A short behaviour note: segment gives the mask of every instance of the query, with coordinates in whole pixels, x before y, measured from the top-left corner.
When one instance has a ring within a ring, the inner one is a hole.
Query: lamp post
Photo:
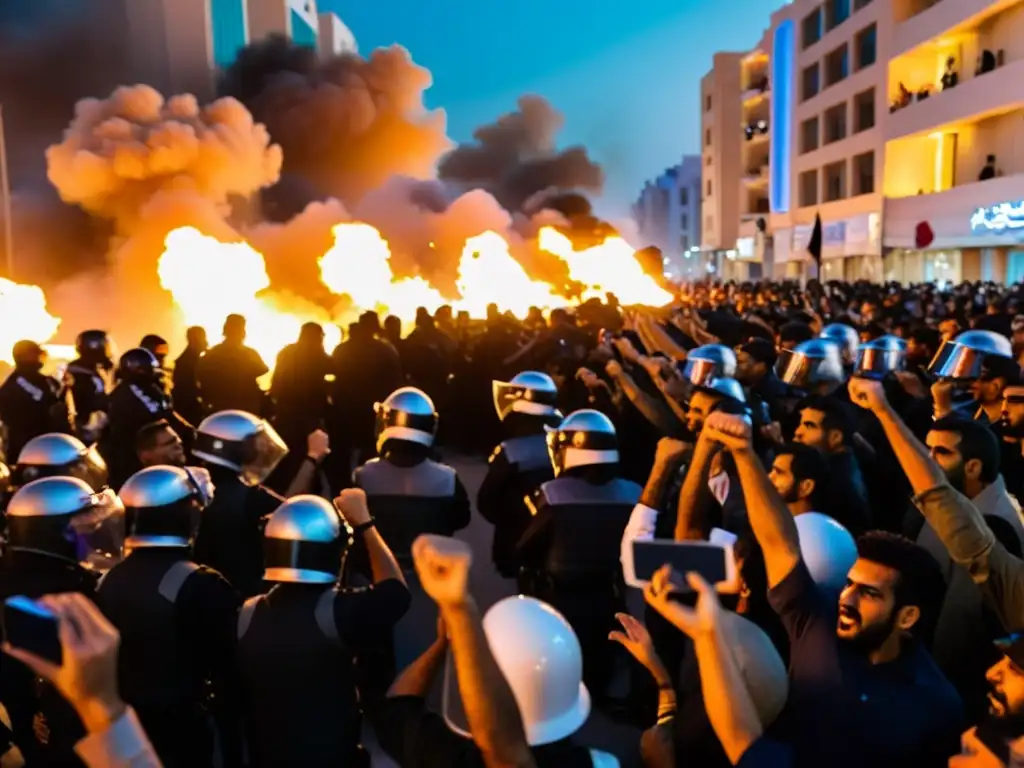
[[[5,136],[5,128],[2,103],[0,105],[0,195],[2,195],[2,214],[4,222],[4,243],[6,254],[6,264],[7,278],[13,281],[14,277],[13,221],[12,216],[11,193],[9,177]]]

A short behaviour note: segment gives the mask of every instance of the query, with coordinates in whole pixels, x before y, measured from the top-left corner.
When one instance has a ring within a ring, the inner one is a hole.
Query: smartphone
[[[633,541],[635,574],[638,580],[650,581],[656,571],[666,564],[671,566],[673,571],[673,586],[684,591],[690,591],[685,577],[688,572],[698,572],[710,585],[721,586],[722,591],[733,591],[738,581],[735,559],[729,544],[700,541],[687,541],[681,542],[664,540],[642,541]]]
[[[13,647],[27,651],[58,666],[63,662],[62,648],[59,637],[57,617],[47,608],[24,596],[13,596],[4,602],[3,621],[4,639]]]

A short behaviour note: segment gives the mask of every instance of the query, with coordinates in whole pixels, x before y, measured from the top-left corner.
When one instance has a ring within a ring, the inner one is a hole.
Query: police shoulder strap
[[[340,642],[340,637],[336,624],[334,607],[336,597],[338,593],[336,588],[333,586],[324,591],[318,600],[315,610],[315,620],[320,631],[331,641]]]
[[[237,632],[237,636],[239,640],[244,636],[248,629],[257,606],[264,599],[265,595],[257,595],[245,601],[239,613]]]
[[[174,605],[183,586],[192,574],[200,570],[200,566],[193,562],[186,560],[175,562],[168,570],[161,581],[158,590],[159,594]]]

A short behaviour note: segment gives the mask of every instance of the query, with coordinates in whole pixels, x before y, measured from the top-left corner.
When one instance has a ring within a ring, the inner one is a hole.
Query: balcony
[[[740,96],[745,107],[750,106],[767,99],[770,92],[769,80],[767,74],[758,78],[752,78],[751,80]]]
[[[1009,112],[1024,106],[1024,59],[1009,62],[992,71],[960,81],[957,86],[920,98],[890,113],[885,123],[885,137],[887,141],[929,132],[941,127],[954,126],[959,123],[971,123]],[[940,0],[941,4],[955,0]]]
[[[1024,197],[1024,173],[956,186],[940,193],[915,195],[898,198],[887,198],[885,202],[884,243],[887,247],[914,248],[916,226],[923,221],[929,222],[935,235],[934,248],[992,247],[1001,243],[1009,244],[1024,241],[1024,225],[1024,218],[1000,216],[999,210],[990,210],[1005,203],[1018,206]]]
[[[753,168],[748,168],[743,177],[744,184],[749,188],[755,189],[766,188],[769,183],[769,165],[766,163],[759,167]]]
[[[760,143],[769,139],[770,133],[769,122],[766,120],[759,120],[745,125],[742,128],[746,141],[750,143]]]
[[[1019,3],[1022,0],[921,0],[921,3],[913,3],[914,7],[927,6],[911,15],[903,21],[894,25],[892,35],[891,57],[895,58],[925,44],[929,41],[945,36],[954,35],[976,28],[988,19]]]

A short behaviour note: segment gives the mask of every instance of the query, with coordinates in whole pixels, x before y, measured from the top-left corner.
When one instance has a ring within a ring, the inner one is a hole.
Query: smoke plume
[[[429,72],[415,64],[406,50],[398,46],[375,50],[367,59],[352,53],[319,60],[311,49],[300,47],[280,35],[247,45],[221,79],[220,94],[241,100],[284,151],[284,173],[308,181],[307,195],[315,188],[318,198],[334,197],[349,205],[396,175],[429,178],[440,155],[450,146],[445,133],[444,111],[428,111],[423,104],[423,94],[433,81]]]
[[[547,190],[583,190],[599,194],[603,187],[604,177],[600,166],[590,159],[584,147],[574,147],[558,151],[554,141],[564,122],[563,116],[541,97],[530,95],[519,98],[517,111],[505,114],[492,124],[480,127],[474,133],[475,142],[461,145],[444,157],[439,166],[439,174],[442,179],[468,187],[477,187],[488,190],[507,209],[517,211],[532,197]]]

